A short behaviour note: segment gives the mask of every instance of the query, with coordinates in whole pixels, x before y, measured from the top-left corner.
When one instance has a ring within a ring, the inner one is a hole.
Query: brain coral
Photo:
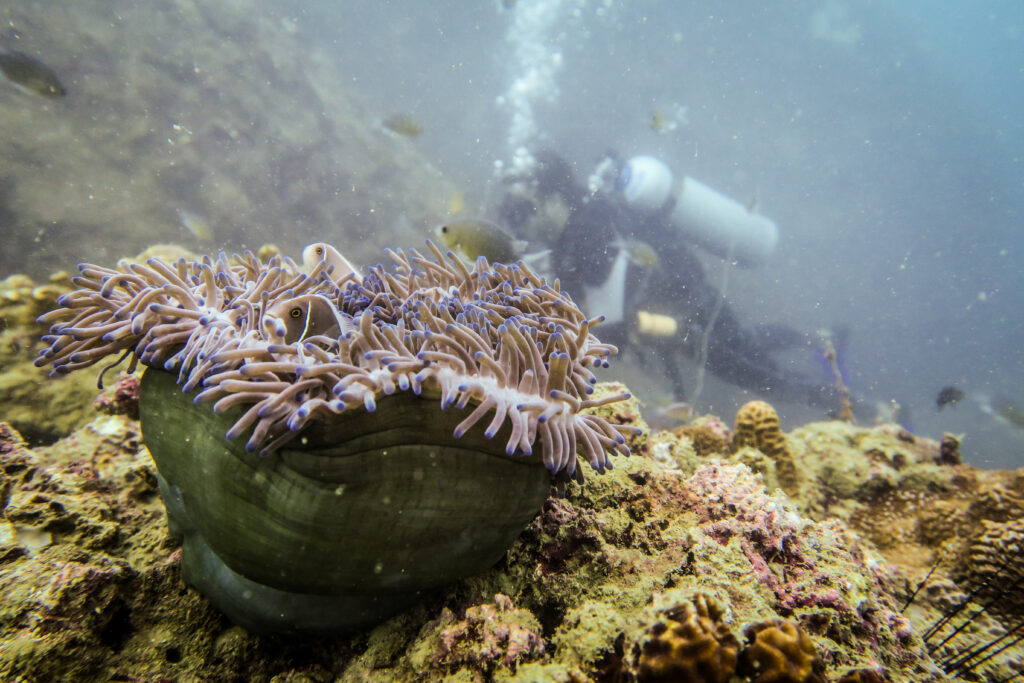
[[[723,613],[720,607],[705,595],[699,594],[690,601],[679,604],[662,613],[662,617],[649,628],[644,637],[633,649],[632,662],[636,680],[647,683],[678,681],[690,681],[694,683],[726,683],[735,670],[738,657],[739,641],[722,620]]]
[[[996,611],[1019,616],[1024,615],[1024,590],[1019,589],[1024,580],[1024,573],[1020,571],[1021,559],[1024,555],[1024,518],[1001,523],[982,520],[982,531],[973,541],[960,559],[959,576],[967,586],[976,587],[981,598],[991,599],[998,596],[993,606]]]
[[[746,632],[748,643],[742,652],[741,671],[750,676],[755,683],[824,683],[825,679],[820,670],[821,664],[810,637],[796,624],[788,620],[774,619],[747,627]]]
[[[799,476],[792,457],[787,446],[785,437],[781,430],[777,411],[765,401],[750,401],[741,407],[736,416],[733,444],[734,450],[749,447],[755,448],[771,458],[776,467],[776,475],[782,488],[792,494],[799,489]]]

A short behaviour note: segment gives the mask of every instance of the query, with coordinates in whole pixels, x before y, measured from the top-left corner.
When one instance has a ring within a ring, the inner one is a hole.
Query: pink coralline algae
[[[822,551],[812,552],[807,545],[838,544],[847,532],[841,525],[825,522],[812,527],[781,498],[768,494],[763,485],[745,465],[708,465],[698,469],[685,484],[693,510],[701,521],[699,528],[710,537],[724,545],[733,538],[737,539],[758,581],[775,593],[779,612],[788,613],[799,607],[822,607],[849,612],[856,608],[842,594],[850,588],[843,577],[819,569],[816,557]],[[849,552],[860,553],[858,545],[851,539],[847,547]]]
[[[139,398],[140,374],[124,374],[118,378],[114,387],[100,395],[94,400],[93,407],[99,412],[111,415],[124,415],[134,420],[139,420]]]
[[[487,603],[466,608],[463,619],[457,622],[449,609],[441,615],[441,622],[452,622],[440,630],[440,647],[436,657],[437,663],[447,668],[457,668],[467,664],[488,669],[493,665],[515,668],[518,663],[537,659],[545,653],[545,645],[541,636],[539,624],[531,624],[532,616],[527,612],[516,610],[510,598],[500,593],[494,596],[494,603]]]
[[[25,446],[24,442],[20,434],[8,424],[4,422],[0,422],[0,454],[14,453]]]

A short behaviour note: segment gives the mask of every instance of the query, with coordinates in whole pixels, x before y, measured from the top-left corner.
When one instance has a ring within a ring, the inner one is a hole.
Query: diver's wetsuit
[[[680,336],[665,338],[644,337],[643,344],[656,351],[678,399],[687,398],[678,356],[699,357],[702,334],[721,296],[717,289],[707,281],[698,257],[684,244],[677,229],[661,217],[646,217],[602,194],[587,197],[584,189],[575,184],[570,166],[553,154],[538,155],[537,190],[539,196],[560,195],[570,208],[568,220],[552,248],[552,271],[575,298],[582,299],[586,287],[597,287],[608,278],[623,238],[643,240],[657,251],[658,263],[652,269],[629,265],[626,278],[626,321],[616,325],[601,325],[601,339],[627,347],[636,309],[669,315],[679,323]],[[708,341],[706,368],[725,382],[762,393],[776,400],[791,401],[830,410],[838,408],[839,398],[836,389],[781,370],[769,354],[780,349],[806,344],[806,335],[782,326],[768,326],[754,330],[744,329],[727,303],[722,301]],[[601,301],[587,301],[591,314],[601,314]],[[505,211],[503,217],[515,227],[516,220]]]

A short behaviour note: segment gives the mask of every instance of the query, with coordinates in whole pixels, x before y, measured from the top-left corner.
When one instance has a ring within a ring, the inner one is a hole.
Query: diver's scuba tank
[[[676,181],[671,170],[665,163],[654,157],[644,155],[630,158],[623,167],[618,180],[618,187],[629,206],[651,213],[664,212],[672,224],[684,235],[698,245],[719,256],[733,258],[742,266],[755,266],[764,263],[773,253],[778,241],[778,230],[774,222],[688,176]]]

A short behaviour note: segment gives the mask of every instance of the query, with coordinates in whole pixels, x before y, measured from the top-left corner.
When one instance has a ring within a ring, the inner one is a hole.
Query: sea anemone
[[[578,451],[598,472],[610,467],[611,453],[629,454],[625,436],[635,429],[582,411],[626,398],[625,393],[594,399],[595,368],[616,351],[590,334],[598,319],[587,320],[568,295],[519,264],[502,266],[479,259],[471,268],[427,242],[434,258],[389,251],[398,266],[390,272],[379,265],[362,276],[334,249],[320,243],[304,251],[305,270],[277,256],[264,263],[251,254],[197,261],[122,263],[114,270],[81,264],[76,290],[59,298],[61,308],[40,318],[53,327],[38,361],[59,375],[121,352],[149,366],[141,381],[139,409],[143,439],[155,462],[172,535],[183,540],[182,576],[235,621],[253,631],[335,633],[369,626],[416,600],[421,592],[486,570],[503,555],[547,499],[553,479],[582,478],[576,464]]]
[[[433,261],[416,252],[387,251],[398,267],[391,273],[378,264],[362,279],[354,271],[334,281],[338,251],[323,248],[304,274],[292,261],[276,257],[264,264],[250,253],[169,264],[153,257],[144,264],[121,262],[117,270],[82,263],[73,282],[80,288],[59,298],[60,308],[39,318],[52,326],[36,365],[52,364],[55,375],[86,367],[119,352],[130,352],[144,364],[175,372],[185,393],[201,387],[196,402],[212,401],[216,414],[240,404],[249,408],[225,435],[233,440],[252,428],[246,449],[271,453],[300,433],[310,421],[359,406],[373,412],[379,397],[402,391],[439,399],[441,408],[476,406],[453,431],[456,438],[492,412],[486,434],[493,437],[506,421],[513,427],[505,448],[507,454],[530,455],[539,439],[547,468],[574,476],[577,449],[598,472],[610,467],[609,453],[629,454],[624,435],[633,431],[581,410],[625,399],[625,394],[590,400],[596,378],[589,368],[606,364],[615,347],[600,343],[589,331],[601,318],[587,319],[567,294],[535,274],[522,262],[513,265],[489,264],[482,258],[470,270],[453,254],[444,255],[428,241]]]

